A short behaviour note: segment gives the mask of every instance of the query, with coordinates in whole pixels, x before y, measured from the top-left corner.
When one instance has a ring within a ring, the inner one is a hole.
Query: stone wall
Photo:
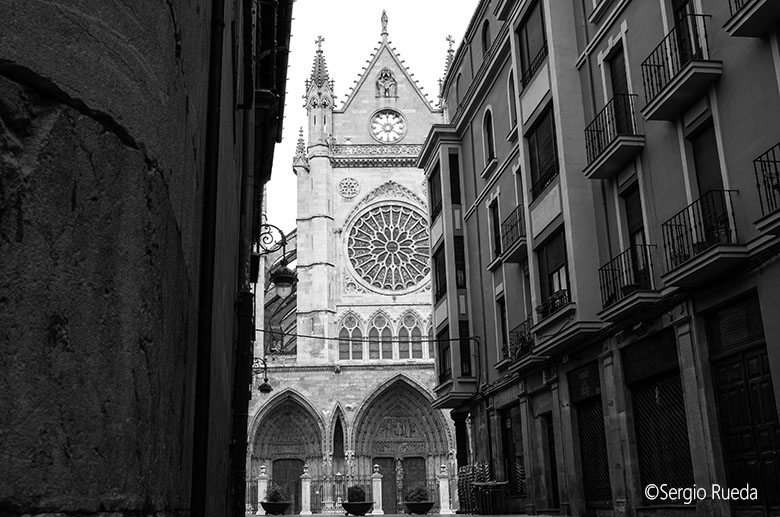
[[[202,0],[45,2],[2,0],[0,24],[0,276],[0,471],[0,513],[188,513],[190,502],[200,226],[211,3]],[[216,434],[221,442],[229,441],[229,419]],[[216,386],[230,402],[230,378]],[[222,326],[232,329],[232,305]],[[230,359],[216,367],[232,375]],[[232,300],[234,279],[224,297]],[[222,224],[236,224],[230,213]],[[236,199],[223,202],[238,207]]]

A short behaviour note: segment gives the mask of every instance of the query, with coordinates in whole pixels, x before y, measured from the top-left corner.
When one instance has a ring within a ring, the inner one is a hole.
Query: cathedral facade
[[[264,339],[269,381],[274,390],[268,395],[257,392],[261,377],[256,377],[250,410],[248,464],[252,502],[262,499],[255,482],[262,468],[273,482],[286,488],[294,498],[293,514],[301,507],[300,476],[305,469],[312,478],[311,503],[314,513],[336,511],[344,487],[360,483],[369,489],[374,464],[382,475],[382,498],[384,513],[397,513],[406,491],[422,484],[435,496],[435,476],[443,465],[454,470],[452,423],[445,413],[431,407],[437,382],[431,333],[431,293],[429,219],[423,172],[414,165],[431,125],[442,121],[442,112],[428,101],[388,41],[387,20],[383,14],[381,42],[341,108],[337,107],[320,37],[307,85],[308,143],[301,136],[293,164],[298,186],[298,209],[294,259],[298,277],[293,330],[290,310],[279,311],[259,340]],[[276,308],[290,305],[277,303],[270,294],[265,301]]]

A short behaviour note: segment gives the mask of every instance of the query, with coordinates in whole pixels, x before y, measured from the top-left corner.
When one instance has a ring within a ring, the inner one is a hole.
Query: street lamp
[[[281,268],[272,272],[269,279],[274,285],[276,295],[283,299],[289,298],[297,282],[297,277],[294,271],[287,267],[288,263],[286,249],[287,241],[286,236],[282,230],[276,226],[265,222],[266,217],[262,216],[255,248],[252,252],[251,279],[255,286],[255,292],[257,293],[256,286],[260,272],[260,257],[282,250],[280,264]],[[258,387],[259,393],[268,394],[274,390],[268,381],[267,366],[267,360],[265,356],[265,346],[264,351],[264,357],[253,359],[252,369],[255,374],[259,373],[262,366],[263,381]],[[260,303],[264,303],[261,298]]]

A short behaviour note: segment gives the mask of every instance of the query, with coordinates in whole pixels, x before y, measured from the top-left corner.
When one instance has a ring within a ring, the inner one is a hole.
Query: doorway
[[[282,459],[273,461],[272,483],[277,485],[289,495],[292,503],[291,507],[284,513],[293,514],[300,514],[301,508],[301,479],[300,477],[303,473],[304,461],[297,459]]]

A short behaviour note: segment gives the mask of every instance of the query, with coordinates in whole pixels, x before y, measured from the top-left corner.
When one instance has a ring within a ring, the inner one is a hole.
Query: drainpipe
[[[200,269],[198,289],[198,333],[197,337],[192,466],[190,514],[194,517],[200,517],[206,514],[209,447],[211,376],[212,330],[215,261],[215,250],[218,189],[221,104],[222,88],[223,44],[225,0],[212,0],[207,107],[200,256]],[[211,487],[214,494],[217,487]]]

